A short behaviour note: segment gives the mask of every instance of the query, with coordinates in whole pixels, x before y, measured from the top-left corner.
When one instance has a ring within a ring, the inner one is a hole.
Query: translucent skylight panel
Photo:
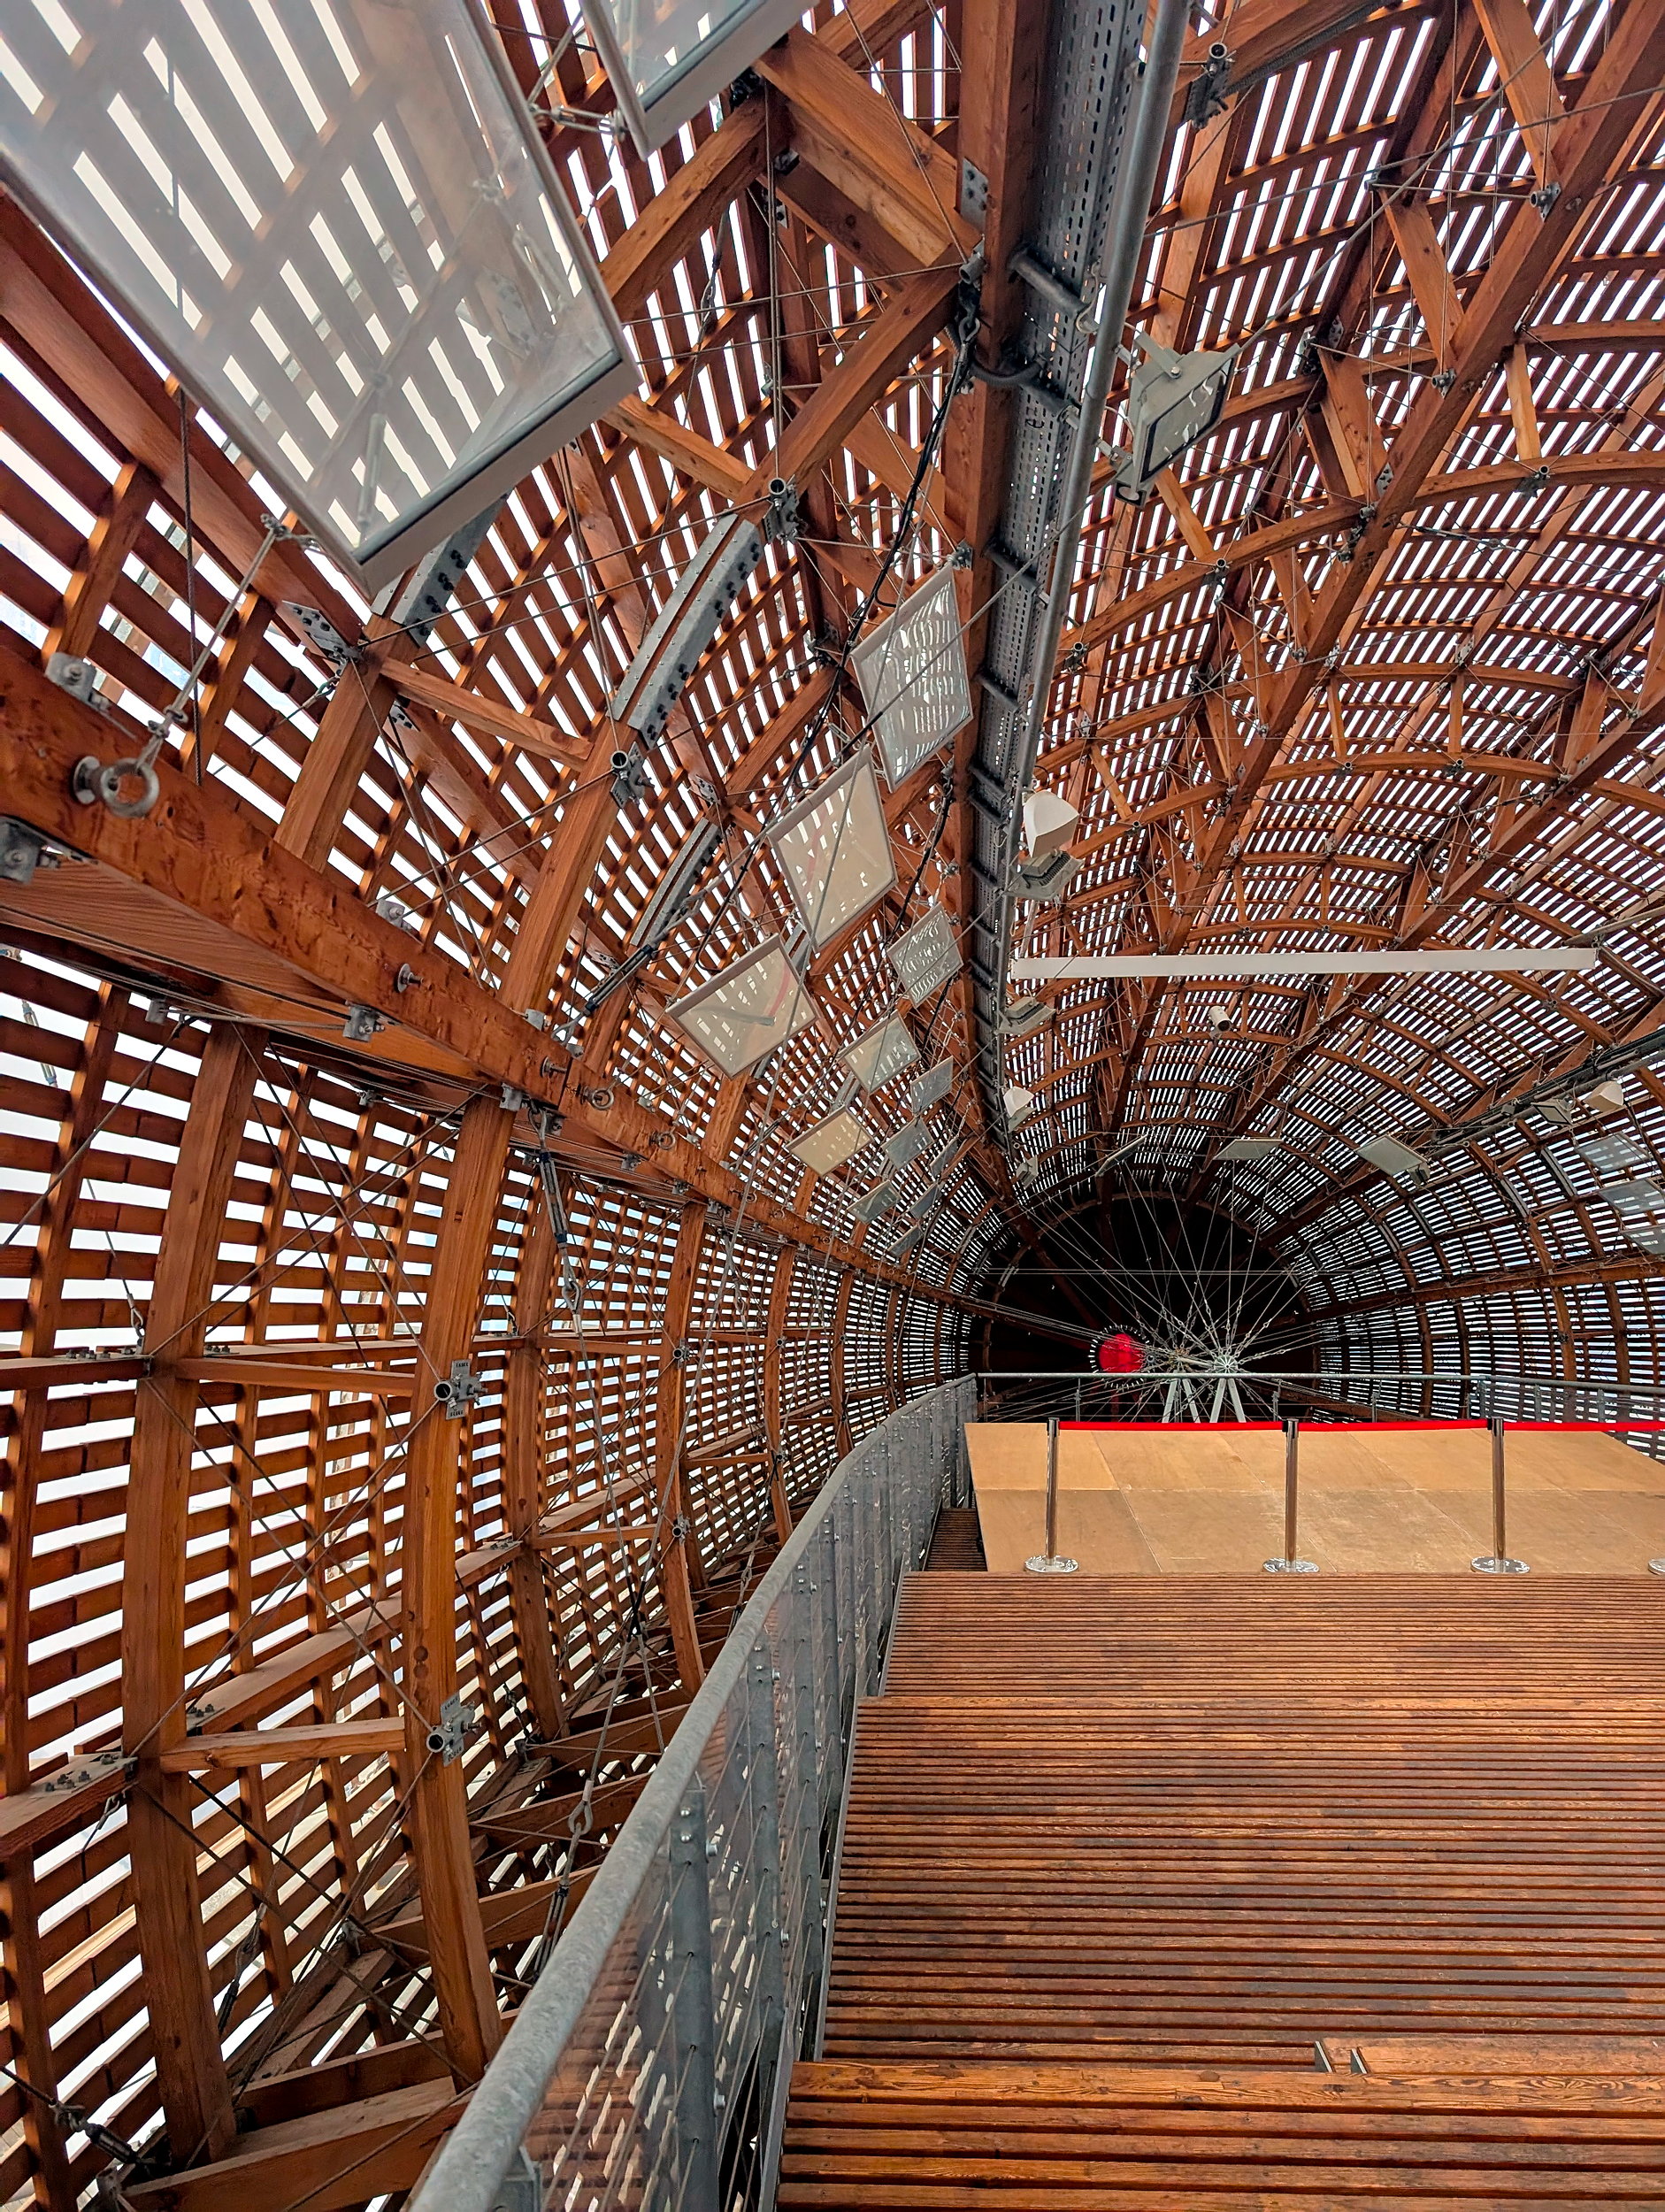
[[[736,961],[714,979],[666,1008],[667,1014],[700,1049],[731,1078],[741,1074],[764,1055],[809,1026],[816,1019],[815,1003],[786,956],[781,940],[777,936]]]
[[[781,866],[812,949],[818,950],[894,888],[897,878],[882,799],[871,749],[864,748],[769,832],[769,844]]]
[[[839,1056],[866,1090],[874,1092],[918,1059],[918,1053],[910,1032],[901,1019],[894,1018],[874,1025]]]
[[[873,1140],[873,1132],[853,1110],[844,1109],[818,1123],[787,1148],[807,1167],[820,1175],[829,1174],[865,1148]]]
[[[963,964],[958,944],[946,910],[934,905],[923,918],[886,949],[902,991],[917,1005],[925,1002],[960,970]]]
[[[972,708],[952,568],[944,567],[853,648],[849,659],[879,745],[886,780],[894,789],[925,760],[947,743],[971,718]]]
[[[155,0],[141,18],[115,0],[81,0],[73,55],[28,8],[7,18],[12,53],[39,100],[14,71],[0,72],[0,169],[334,553],[372,586],[394,575],[586,426],[634,382],[618,320],[496,42],[464,0],[392,11],[376,0],[314,0],[306,9],[230,8],[226,0]]]

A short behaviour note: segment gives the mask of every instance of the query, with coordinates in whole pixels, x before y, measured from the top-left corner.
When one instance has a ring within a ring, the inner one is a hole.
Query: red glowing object
[[[1117,1332],[1101,1338],[1096,1344],[1094,1356],[1098,1370],[1107,1373],[1131,1373],[1141,1371],[1145,1364],[1145,1350],[1138,1341],[1124,1332]]]

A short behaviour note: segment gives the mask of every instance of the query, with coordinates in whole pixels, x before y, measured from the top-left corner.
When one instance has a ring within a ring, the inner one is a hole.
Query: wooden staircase
[[[843,1847],[823,2058],[794,2072],[779,2200],[783,2207],[1290,2208],[1665,2204],[1665,1593],[1639,1578],[1499,1584],[1422,1577],[1278,1583],[1083,1577],[1063,1584],[936,1571],[906,1584],[882,1697],[862,1707]]]

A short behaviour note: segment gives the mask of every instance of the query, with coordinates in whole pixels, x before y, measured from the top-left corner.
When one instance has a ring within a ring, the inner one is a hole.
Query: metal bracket
[[[350,647],[334,623],[318,609],[296,603],[284,603],[284,612],[305,635],[309,641],[334,667],[339,668],[363,657],[363,646]]]
[[[444,1406],[448,1418],[458,1418],[484,1394],[485,1379],[473,1374],[470,1360],[464,1358],[451,1362],[449,1379],[439,1380],[434,1386],[435,1395]]]
[[[57,865],[57,856],[47,850],[47,841],[29,825],[9,817],[0,816],[0,879],[26,886],[30,883],[37,867]]]
[[[378,1010],[364,1004],[355,1002],[349,1005],[342,1033],[345,1041],[365,1042],[373,1038],[387,1024],[386,1018]]]
[[[1543,217],[1546,217],[1561,196],[1562,188],[1559,182],[1551,180],[1535,190],[1529,196],[1531,205]]]
[[[468,1734],[477,1724],[479,1717],[475,1711],[464,1704],[459,1694],[453,1694],[441,1707],[437,1724],[428,1732],[426,1741],[429,1751],[439,1755],[442,1766],[452,1763],[463,1754]]]
[[[45,672],[49,681],[101,713],[108,712],[108,703],[98,687],[99,670],[90,659],[55,651],[48,659]]]
[[[1201,126],[1224,111],[1232,58],[1224,42],[1216,40],[1210,44],[1206,57],[1187,89],[1183,120],[1194,127]]]
[[[647,784],[645,758],[639,748],[633,745],[627,751],[622,750],[612,752],[610,764],[612,774],[611,795],[615,804],[621,808],[644,796]]]
[[[981,229],[986,222],[989,192],[989,180],[986,173],[963,156],[960,165],[958,211],[962,219]]]

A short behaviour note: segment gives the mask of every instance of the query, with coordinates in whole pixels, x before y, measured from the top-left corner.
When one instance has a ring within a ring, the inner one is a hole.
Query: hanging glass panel
[[[768,841],[782,869],[814,950],[818,950],[894,888],[898,879],[871,751],[865,747],[768,833]]]
[[[874,1091],[919,1058],[911,1033],[902,1020],[893,1018],[874,1026],[839,1056],[868,1091]]]
[[[893,789],[971,719],[972,707],[952,569],[944,567],[857,643],[849,657],[879,745],[886,777]]]
[[[790,1145],[789,1149],[808,1167],[818,1174],[830,1173],[866,1148],[873,1140],[873,1133],[856,1113],[847,1109],[826,1118]]]
[[[786,955],[779,935],[734,963],[714,979],[666,1008],[667,1016],[727,1075],[736,1076],[816,1019],[815,1003]]]
[[[588,425],[636,381],[618,319],[495,35],[468,0],[323,0],[284,7],[218,0],[74,0],[21,3],[5,11],[6,66],[0,70],[0,172],[332,552],[371,588],[397,574]]]
[[[917,1006],[931,997],[963,966],[961,953],[948,916],[940,907],[932,907],[925,917],[887,948],[887,955],[903,990]]]
[[[646,156],[662,145],[747,71],[802,14],[802,0],[582,0],[583,14],[639,152]]]

